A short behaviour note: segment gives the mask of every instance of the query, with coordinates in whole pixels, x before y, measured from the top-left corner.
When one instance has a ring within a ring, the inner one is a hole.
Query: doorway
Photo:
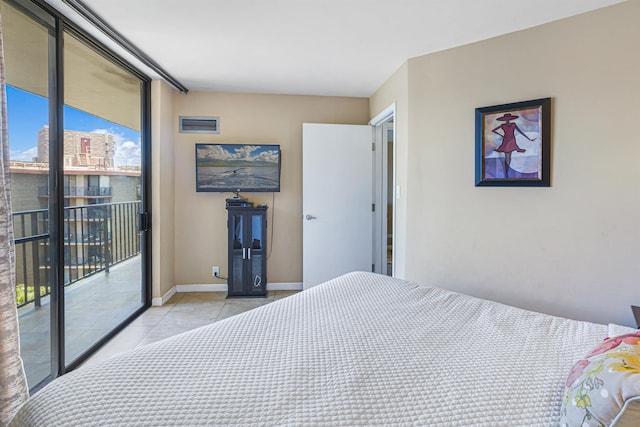
[[[385,189],[386,199],[383,206],[385,210],[384,213],[387,217],[382,219],[387,229],[383,231],[383,236],[385,235],[384,231],[386,231],[386,270],[382,273],[393,277],[393,246],[394,238],[394,217],[393,213],[394,207],[394,167],[395,163],[394,150],[394,127],[393,118],[391,120],[383,124],[383,139],[382,143],[383,149],[383,162],[387,169],[382,171],[383,187]]]
[[[374,192],[373,196],[374,202],[374,213],[373,246],[374,272],[390,276],[394,276],[395,254],[395,160],[395,104],[393,104],[369,122],[374,128],[375,139],[374,144]]]
[[[371,271],[393,277],[395,262],[395,158],[395,103],[371,121],[368,125],[353,125],[303,124],[303,287],[308,288],[350,271]],[[336,195],[340,196],[337,203]]]

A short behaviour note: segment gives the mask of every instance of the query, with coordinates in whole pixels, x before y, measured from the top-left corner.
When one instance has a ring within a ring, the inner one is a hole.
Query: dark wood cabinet
[[[266,254],[267,250],[266,233],[267,224],[266,219],[266,213],[267,207],[227,207],[228,213],[228,298],[235,297],[265,297],[267,293]]]

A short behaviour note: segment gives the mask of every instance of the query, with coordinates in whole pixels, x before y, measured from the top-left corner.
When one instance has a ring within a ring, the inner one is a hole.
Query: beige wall
[[[164,81],[156,80],[152,82],[151,92],[152,104],[152,220],[152,298],[160,298],[173,288],[175,279],[174,274],[175,243],[174,238],[175,205],[174,186],[175,175],[174,156],[174,132],[176,119],[173,113],[173,91]]]
[[[394,233],[394,244],[395,254],[394,277],[405,278],[406,244],[406,226],[407,204],[409,189],[407,177],[408,147],[409,138],[408,127],[409,123],[408,64],[404,63],[370,99],[370,116],[374,118],[392,104],[395,104],[395,119],[394,127],[396,164],[395,165],[395,184],[400,187],[400,198],[395,200],[396,217]]]
[[[401,188],[401,198],[396,201],[397,275],[534,310],[590,321],[634,324],[628,305],[640,303],[638,292],[640,241],[640,169],[636,165],[640,149],[635,123],[640,114],[639,56],[634,54],[640,35],[636,22],[640,14],[640,2],[634,1],[482,42],[409,60],[369,99],[214,93],[172,94],[172,101],[165,101],[170,89],[154,87],[154,96],[162,92],[162,117],[154,116],[154,146],[162,143],[162,151],[154,161],[154,225],[163,216],[162,244],[154,239],[154,297],[164,294],[174,284],[214,283],[210,266],[217,265],[227,274],[225,194],[194,192],[194,143],[201,142],[281,144],[283,152],[282,190],[275,198],[275,239],[269,266],[270,283],[302,281],[301,190],[301,123],[310,122],[363,124],[395,101],[396,105],[396,180]],[[474,188],[474,109],[479,107],[552,96],[552,188]],[[176,133],[178,115],[221,116],[220,135],[192,135]],[[247,194],[253,202],[272,204],[269,194]],[[158,269],[163,279],[157,283]]]
[[[186,95],[174,93],[172,123],[176,124],[179,116],[220,116],[220,135],[181,134],[174,125],[175,189],[175,284],[198,284],[223,283],[211,276],[211,266],[220,265],[222,277],[227,275],[227,235],[225,199],[234,195],[230,193],[196,193],[195,188],[195,143],[235,143],[280,144],[282,152],[281,192],[275,194],[275,210],[272,203],[272,193],[244,193],[251,202],[268,204],[268,239],[274,229],[273,251],[268,261],[268,278],[270,283],[301,283],[302,277],[302,122],[353,124],[366,124],[369,118],[369,99],[305,96],[270,95],[192,92]],[[272,212],[276,216],[271,220]]]
[[[628,304],[640,304],[640,135],[638,128],[640,113],[640,55],[636,54],[640,39],[640,1],[634,1],[486,41],[410,60],[408,64],[409,121],[408,132],[408,175],[406,277],[526,308],[578,319],[634,325]],[[552,96],[552,186],[548,188],[474,188],[474,109],[480,107]]]

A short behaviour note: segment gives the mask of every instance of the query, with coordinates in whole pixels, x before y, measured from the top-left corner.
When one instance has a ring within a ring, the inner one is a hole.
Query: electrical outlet
[[[216,277],[220,274],[220,270],[219,266],[213,266],[212,269],[212,274],[215,278]]]

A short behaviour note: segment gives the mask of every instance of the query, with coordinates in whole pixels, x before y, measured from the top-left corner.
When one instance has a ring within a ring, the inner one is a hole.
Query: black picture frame
[[[550,137],[551,97],[526,101],[478,108],[475,111],[475,168],[475,186],[497,186],[550,187]]]

